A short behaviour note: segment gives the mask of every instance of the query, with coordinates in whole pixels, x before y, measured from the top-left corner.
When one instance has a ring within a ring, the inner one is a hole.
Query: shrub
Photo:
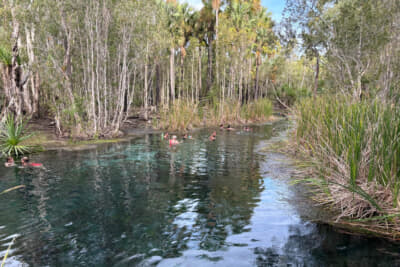
[[[23,142],[34,136],[34,133],[26,134],[26,127],[27,121],[23,121],[22,119],[17,119],[12,115],[8,115],[4,123],[0,127],[0,152],[5,155],[10,156],[19,156],[24,154],[31,153],[41,148],[37,146],[32,146],[23,144]]]

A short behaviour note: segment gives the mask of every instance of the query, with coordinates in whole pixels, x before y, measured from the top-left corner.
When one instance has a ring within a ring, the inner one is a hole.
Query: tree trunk
[[[207,74],[207,85],[206,95],[208,94],[212,86],[213,81],[213,77],[212,60],[212,37],[209,36],[208,53],[208,57]]]
[[[198,102],[200,93],[202,90],[202,64],[201,60],[202,56],[201,51],[201,47],[199,47],[198,50],[199,54],[197,55],[199,56],[198,61],[198,87],[196,93],[196,99]]]
[[[156,70],[156,84],[155,101],[155,105],[158,107],[160,105],[161,101],[161,80],[162,80],[160,76],[161,76],[160,65],[161,64],[157,63]]]
[[[13,28],[11,37],[12,47],[11,71],[10,80],[10,87],[9,89],[10,93],[10,97],[7,110],[12,111],[18,118],[22,113],[22,107],[21,84],[21,69],[18,63],[19,53],[19,49],[18,45],[19,41],[19,35],[20,25],[16,17],[14,8],[12,5],[11,9],[12,19],[12,28]]]
[[[255,90],[255,99],[259,98],[258,97],[259,91],[259,68],[261,59],[259,55],[257,55],[256,58],[256,73]]]
[[[320,59],[319,54],[320,53],[316,52],[316,59],[315,74],[314,85],[313,96],[316,97],[317,93],[318,86],[319,80],[320,64]]]
[[[147,120],[148,120],[148,66],[146,61],[144,69],[144,119]]]
[[[215,58],[216,76],[216,80],[218,87],[219,85],[219,76],[218,53],[218,34],[219,16],[219,7],[217,7],[216,12],[216,19],[215,36],[215,54]]]
[[[176,49],[172,48],[170,50],[170,89],[171,89],[170,93],[172,101],[173,104],[175,100],[175,65],[174,60],[175,54],[175,50]]]

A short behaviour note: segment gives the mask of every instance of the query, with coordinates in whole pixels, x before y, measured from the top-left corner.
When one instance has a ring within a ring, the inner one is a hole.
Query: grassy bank
[[[170,108],[165,110],[160,113],[160,119],[155,122],[155,128],[177,131],[184,131],[199,127],[212,126],[232,124],[233,125],[250,123],[264,121],[268,120],[271,116],[273,111],[271,101],[267,99],[259,99],[259,100],[243,105],[237,102],[227,102],[210,106],[211,105],[202,106],[183,101],[176,101]]]
[[[306,99],[297,104],[295,112],[297,152],[302,153],[306,162],[307,177],[306,182],[316,185],[319,190],[317,197],[318,201],[331,205],[340,212],[336,221],[351,221],[351,222],[395,238],[400,238],[400,200],[399,196],[400,182],[400,107],[375,100],[354,101],[348,96],[326,96],[313,99]]]

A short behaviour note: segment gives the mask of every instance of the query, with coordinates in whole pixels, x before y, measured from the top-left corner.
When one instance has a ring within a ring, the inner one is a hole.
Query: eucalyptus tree
[[[322,19],[324,4],[326,4],[319,0],[287,0],[284,13],[287,27],[297,28],[299,29],[291,29],[287,31],[290,33],[296,32],[295,37],[301,38],[301,45],[306,55],[310,58],[315,60],[315,74],[313,91],[315,96],[316,95],[319,83],[320,69],[320,56],[324,49],[324,42],[326,37],[324,33],[325,26]]]
[[[233,1],[227,7],[226,12],[232,26],[232,33],[235,37],[232,47],[233,50],[237,50],[237,75],[239,75],[238,84],[238,100],[243,103],[245,99],[244,94],[244,90],[247,83],[251,82],[250,76],[251,74],[251,46],[255,39],[255,31],[253,31],[256,20],[252,13],[252,6],[249,2]],[[246,91],[247,95],[246,99],[248,99],[249,91],[249,86]],[[246,83],[245,74],[249,76]],[[232,78],[236,75],[232,72]]]
[[[175,94],[176,87],[175,84],[175,51],[176,47],[181,47],[181,44],[184,43],[184,30],[182,26],[182,22],[183,18],[182,13],[182,9],[179,3],[175,2],[177,1],[168,0],[165,8],[168,15],[168,21],[167,25],[171,35],[170,59],[170,82],[171,98],[173,103],[176,97]]]
[[[357,0],[353,1],[343,0],[334,4],[329,1],[331,5],[325,9],[324,16],[324,20],[327,25],[326,29],[327,46],[327,55],[330,65],[336,67],[336,77],[345,85],[353,90],[353,96],[359,100],[363,93],[368,74],[374,62],[379,60],[379,55],[381,50],[389,40],[391,33],[389,27],[391,23],[388,15],[391,11],[385,7],[385,1],[371,1]]]
[[[5,101],[1,108],[1,113],[5,119],[4,113],[10,112],[19,117],[25,114],[30,116],[37,111],[38,104],[36,100],[34,103],[31,99],[38,100],[37,85],[30,89],[30,82],[32,76],[30,70],[33,64],[32,59],[32,44],[30,31],[27,29],[25,21],[25,10],[31,10],[31,3],[28,1],[21,1],[7,0],[1,2],[0,9],[3,19],[0,24],[2,36],[0,43],[0,69]],[[29,62],[25,56],[27,50]],[[27,43],[29,49],[25,49]],[[27,39],[25,39],[25,32]]]

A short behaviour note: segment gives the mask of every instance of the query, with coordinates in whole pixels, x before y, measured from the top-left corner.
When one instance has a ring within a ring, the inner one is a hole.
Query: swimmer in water
[[[231,131],[236,129],[232,128],[229,124],[226,129],[226,130]]]
[[[169,144],[170,146],[177,145],[180,143],[177,139],[177,137],[175,134],[172,138],[172,139],[169,140]]]
[[[7,157],[7,159],[5,163],[5,167],[11,167],[15,166],[15,163],[13,157]]]
[[[39,163],[32,163],[28,161],[30,161],[28,157],[24,156],[26,157],[24,157],[21,159],[21,163],[23,167],[43,167],[43,164]]]
[[[215,141],[216,139],[216,131],[215,131],[210,135],[209,140],[211,141]]]
[[[169,135],[168,133],[169,132],[165,133],[164,138],[165,139],[167,139]]]
[[[220,126],[220,130],[224,130],[224,125],[222,124],[220,124],[219,128]]]

